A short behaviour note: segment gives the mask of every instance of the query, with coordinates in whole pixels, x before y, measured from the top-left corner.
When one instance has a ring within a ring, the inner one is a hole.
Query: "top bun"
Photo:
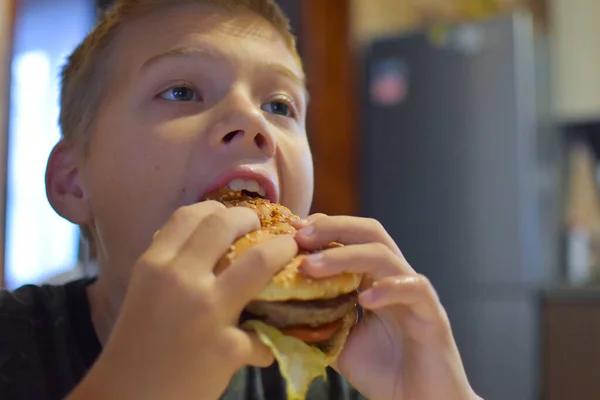
[[[358,290],[361,278],[359,274],[344,273],[331,277],[315,279],[303,274],[300,268],[303,258],[311,252],[300,251],[272,280],[259,294],[253,301],[280,301],[330,299]],[[272,203],[268,200],[260,198],[252,198],[241,193],[228,191],[227,193],[211,198],[223,203],[226,207],[235,207],[239,206],[248,207],[256,211],[261,221],[261,229],[250,233],[236,240],[229,250],[218,263],[215,269],[216,274],[228,267],[239,257],[255,245],[271,240],[282,234],[294,234],[298,231],[291,223],[300,219],[289,210],[280,204]],[[340,247],[343,245],[336,243],[331,243],[324,248]]]

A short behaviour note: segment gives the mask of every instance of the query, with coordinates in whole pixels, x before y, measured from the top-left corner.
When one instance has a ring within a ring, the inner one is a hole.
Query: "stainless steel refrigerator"
[[[431,279],[447,309],[469,378],[477,392],[487,400],[528,400],[540,398],[540,290],[560,278],[560,237],[562,164],[563,154],[560,134],[551,125],[547,41],[544,34],[536,29],[529,13],[515,13],[500,18],[452,27],[442,40],[429,32],[415,32],[405,36],[384,38],[370,45],[364,55],[361,167],[362,214],[379,219],[395,239],[414,268]]]

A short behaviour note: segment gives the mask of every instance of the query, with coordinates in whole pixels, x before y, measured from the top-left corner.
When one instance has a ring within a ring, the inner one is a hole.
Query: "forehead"
[[[190,4],[158,10],[128,23],[116,40],[113,55],[117,67],[128,70],[140,68],[150,60],[178,49],[199,47],[215,51],[227,58],[246,62],[255,60],[264,62],[266,60],[278,62],[302,78],[303,71],[293,54],[288,48],[280,32],[262,17],[249,11],[223,11],[210,6]]]

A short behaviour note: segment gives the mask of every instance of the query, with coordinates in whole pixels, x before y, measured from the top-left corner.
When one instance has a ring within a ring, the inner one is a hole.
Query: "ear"
[[[88,201],[88,197],[82,185],[82,178],[80,166],[78,163],[79,159],[77,150],[74,147],[63,140],[56,145],[50,155],[46,170],[45,183],[46,181],[46,193],[49,201],[56,212],[64,218],[76,224],[81,225],[89,222],[92,217],[91,208]]]

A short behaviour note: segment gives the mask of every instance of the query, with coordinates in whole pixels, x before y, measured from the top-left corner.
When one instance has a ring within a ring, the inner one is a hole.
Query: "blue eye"
[[[191,88],[182,86],[183,87],[177,87],[171,88],[167,90],[160,95],[163,99],[173,101],[187,102],[194,101],[198,101],[198,97],[195,93]]]
[[[294,112],[291,106],[287,103],[283,101],[279,100],[275,100],[268,103],[262,106],[262,110],[273,114],[279,115],[290,118],[294,117]]]

